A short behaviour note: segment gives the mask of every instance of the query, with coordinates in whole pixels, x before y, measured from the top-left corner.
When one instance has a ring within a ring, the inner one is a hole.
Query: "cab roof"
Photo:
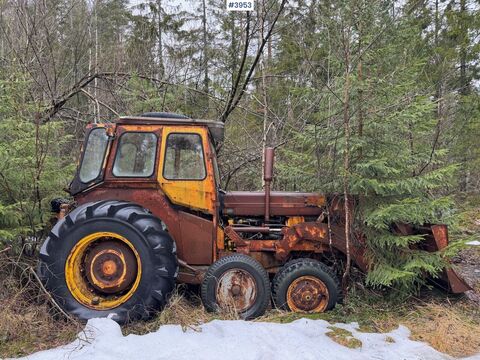
[[[224,123],[218,121],[198,119],[193,119],[181,114],[158,112],[152,112],[150,113],[145,113],[138,116],[122,116],[115,121],[116,124],[125,124],[152,125],[156,124],[163,125],[190,125],[207,126],[216,143],[224,140]]]

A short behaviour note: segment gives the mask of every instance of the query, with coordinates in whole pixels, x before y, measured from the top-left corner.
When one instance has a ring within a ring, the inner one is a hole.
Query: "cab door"
[[[215,258],[215,249],[216,233],[215,229],[216,209],[216,190],[212,157],[212,152],[208,138],[208,129],[197,126],[177,126],[173,127],[165,126],[163,130],[163,137],[161,153],[161,162],[159,170],[159,181],[162,190],[171,202],[182,207],[178,212],[182,246],[179,252],[187,263],[194,265],[202,265],[211,264]],[[198,212],[204,213],[204,216],[199,216]]]

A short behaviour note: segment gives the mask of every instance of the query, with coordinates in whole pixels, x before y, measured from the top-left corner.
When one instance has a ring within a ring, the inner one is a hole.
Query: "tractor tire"
[[[279,308],[296,312],[317,313],[331,310],[341,299],[341,288],[339,280],[333,271],[326,265],[314,259],[303,258],[293,260],[284,265],[275,276],[273,280],[273,297],[275,305]]]
[[[110,317],[121,324],[133,320],[149,318],[155,310],[163,308],[175,286],[175,279],[178,273],[178,266],[175,243],[168,233],[162,230],[162,222],[147,210],[133,203],[120,201],[100,201],[81,205],[55,224],[39,252],[40,261],[37,269],[39,276],[58,304],[68,313],[81,320],[86,320],[96,317]]]
[[[269,277],[266,271],[260,263],[251,257],[241,254],[233,254],[220,259],[211,265],[207,271],[201,286],[201,295],[202,301],[206,309],[211,312],[226,311],[226,312],[233,311],[239,315],[242,319],[252,319],[260,316],[264,314],[270,302],[271,293]]]

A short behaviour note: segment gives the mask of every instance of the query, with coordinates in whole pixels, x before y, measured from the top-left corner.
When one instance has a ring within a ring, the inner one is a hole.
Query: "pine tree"
[[[20,244],[14,240],[19,236],[24,237],[28,236],[41,237],[44,228],[50,217],[50,210],[49,201],[54,197],[65,196],[62,190],[66,185],[74,170],[72,159],[65,155],[64,146],[71,139],[71,135],[66,134],[62,122],[50,122],[46,124],[41,124],[35,120],[34,114],[40,110],[37,104],[25,102],[29,84],[21,73],[9,74],[8,80],[0,80],[0,155],[1,161],[0,170],[0,243],[12,243],[14,247]]]

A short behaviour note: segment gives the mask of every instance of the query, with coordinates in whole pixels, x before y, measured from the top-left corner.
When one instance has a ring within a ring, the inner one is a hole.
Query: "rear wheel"
[[[208,311],[233,311],[239,314],[241,318],[248,319],[255,318],[264,314],[268,306],[270,299],[270,282],[267,273],[260,263],[251,257],[241,254],[234,254],[223,258],[217,261],[209,267],[202,284],[201,291],[202,300],[204,305]]]
[[[295,312],[316,313],[323,312],[332,309],[340,299],[341,293],[339,281],[331,269],[324,264],[316,260],[303,258],[305,259],[298,259],[288,262],[275,276],[273,282],[273,295],[274,301],[277,307]]]
[[[39,269],[40,276],[57,301],[64,310],[83,320],[112,314],[112,318],[119,322],[148,317],[154,310],[162,308],[173,288],[178,270],[175,245],[169,234],[162,230],[162,223],[145,209],[132,203],[115,201],[102,201],[83,205],[73,211],[55,225],[41,249]]]

